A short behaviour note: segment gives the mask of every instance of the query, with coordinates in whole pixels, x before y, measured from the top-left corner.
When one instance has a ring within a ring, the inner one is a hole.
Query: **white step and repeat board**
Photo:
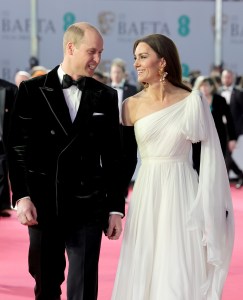
[[[117,56],[126,61],[130,79],[136,82],[136,77],[133,67],[133,58],[132,47],[135,40],[140,37],[152,33],[161,33],[167,35],[175,41],[180,54],[184,77],[192,70],[199,70],[203,74],[208,74],[214,63],[214,37],[215,1],[170,1],[108,0],[90,1],[80,0],[37,0],[38,8],[37,15],[38,21],[37,25],[38,31],[39,51],[38,56],[40,64],[50,69],[57,65],[62,59],[62,38],[64,30],[73,22],[82,21],[87,21],[97,26],[101,31],[104,37],[105,45],[101,67],[105,71],[109,70],[110,61]],[[1,2],[0,13],[0,77],[12,81],[16,71],[28,68],[31,50],[30,31],[30,6],[31,0],[10,0]],[[243,20],[242,16],[243,2],[223,1],[223,59],[224,65],[232,69],[238,74],[243,74]]]
[[[104,71],[108,71],[112,59],[118,57],[126,61],[130,80],[136,83],[136,76],[133,66],[133,55],[132,50],[134,41],[142,36],[153,33],[159,33],[164,34],[173,39],[178,48],[182,63],[183,75],[187,76],[191,71],[198,70],[204,75],[208,75],[214,63],[214,35],[215,13],[215,1],[185,1],[115,0],[50,0],[37,0],[38,59],[41,65],[51,69],[60,63],[63,57],[62,42],[63,32],[70,24],[80,21],[87,21],[98,27],[103,34],[105,46],[100,67]],[[31,46],[30,35],[31,31],[30,12],[30,6],[31,0],[10,0],[1,2],[0,11],[0,77],[13,82],[16,71],[28,69],[31,52]],[[239,75],[243,75],[243,1],[223,1],[223,25],[222,58],[225,67],[230,68]],[[242,138],[235,154],[236,159],[243,169],[243,143]]]

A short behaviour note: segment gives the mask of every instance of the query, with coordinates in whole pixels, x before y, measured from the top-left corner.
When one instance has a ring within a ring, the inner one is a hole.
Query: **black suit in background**
[[[233,119],[235,129],[236,133],[236,138],[237,140],[239,136],[243,134],[243,91],[239,90],[234,87],[231,94],[229,106]],[[243,173],[241,169],[239,167],[234,160],[230,151],[228,151],[227,150],[225,159],[228,172],[231,170],[238,176],[238,182],[236,183],[236,187],[239,188],[243,185]],[[219,93],[223,92],[223,88],[219,88]]]
[[[136,165],[137,162],[137,146],[133,138],[133,134],[135,138],[134,128],[128,128],[125,126],[126,127],[121,130],[125,131],[125,137],[123,138],[123,152],[124,154],[129,152],[133,154],[134,155],[131,155],[132,158],[131,165],[132,166]],[[123,91],[123,101],[129,97],[135,95],[138,91],[136,86],[128,83],[127,81],[124,82]],[[129,170],[133,170],[133,172],[128,174],[129,175],[131,179],[135,170],[136,169],[130,168],[129,168],[126,165],[126,169],[129,173]],[[129,185],[128,183],[128,187],[125,191],[125,192],[124,196],[127,197],[129,192]],[[129,157],[131,156],[129,155],[125,157]],[[129,139],[129,143],[127,142]],[[125,142],[126,144],[125,146],[124,144]]]
[[[235,88],[233,88],[233,89],[230,100],[230,106],[231,114],[232,114],[235,127],[237,136],[237,138],[241,135],[243,134],[243,90],[239,90]]]
[[[130,163],[126,165],[124,165],[124,171],[126,175],[127,173],[132,176],[130,177],[131,179],[135,170],[135,168],[134,167],[133,169],[134,163],[136,167],[137,161],[137,147],[135,139],[134,129],[133,126],[131,127],[120,125],[121,132],[123,144],[123,155],[125,155],[125,159],[129,158]],[[136,86],[128,83],[128,81],[124,81],[124,83],[119,87],[122,91],[122,97],[121,102],[130,97],[136,94],[138,91]],[[129,187],[130,183],[129,181],[127,187],[125,190],[124,194],[125,198],[127,198],[129,191]],[[120,119],[121,117],[121,110],[120,112]],[[136,155],[134,155],[135,153],[136,151]],[[117,89],[116,87],[113,88]]]
[[[215,125],[219,138],[221,146],[222,151],[225,158],[228,152],[228,141],[232,140],[236,140],[236,134],[233,120],[231,112],[229,107],[226,102],[225,98],[216,93],[214,93],[212,103],[210,107],[211,112],[214,120]],[[194,167],[197,171],[199,174],[200,168],[200,161],[201,143],[196,143],[192,145],[193,153],[192,151],[193,165]],[[222,121],[224,116],[227,122],[226,124]]]
[[[227,147],[228,141],[236,140],[237,137],[236,134],[234,123],[230,109],[226,102],[225,98],[215,93],[214,95],[213,93],[213,98],[212,103],[210,108],[215,124],[219,138],[224,158],[227,152],[228,146]],[[223,121],[223,117],[225,117],[226,121],[226,125]]]
[[[9,210],[11,207],[11,202],[10,189],[8,175],[7,153],[6,145],[8,137],[10,121],[10,116],[13,106],[15,98],[17,91],[17,86],[5,80],[0,79],[0,216],[4,216],[6,217],[10,216],[10,213],[4,210]]]
[[[123,101],[127,98],[136,94],[138,91],[136,86],[128,83],[126,80],[123,87]]]

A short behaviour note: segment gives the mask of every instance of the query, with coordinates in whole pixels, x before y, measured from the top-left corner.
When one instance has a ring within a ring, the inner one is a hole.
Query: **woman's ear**
[[[160,67],[164,69],[166,65],[166,62],[164,58],[162,57],[160,60]]]

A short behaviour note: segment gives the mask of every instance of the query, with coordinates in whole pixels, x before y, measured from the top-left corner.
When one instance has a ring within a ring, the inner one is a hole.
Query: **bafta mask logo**
[[[227,19],[229,19],[227,15],[223,14],[222,17],[222,32],[224,33],[226,29],[226,25],[227,27],[229,20]],[[214,35],[215,34],[216,26],[216,16],[213,16],[211,19],[211,24],[213,31]]]
[[[98,15],[98,20],[99,28],[102,34],[107,35],[111,33],[114,26],[115,18],[115,14],[112,12],[103,12]]]

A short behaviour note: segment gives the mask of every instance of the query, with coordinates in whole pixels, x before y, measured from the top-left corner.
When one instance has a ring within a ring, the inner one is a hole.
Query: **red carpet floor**
[[[16,214],[13,210],[11,218],[0,218],[0,300],[27,300],[34,299],[33,292],[33,288],[34,282],[28,273],[27,262],[28,241],[27,228],[19,224],[16,218]],[[232,192],[235,214],[236,232],[235,243],[232,261],[225,287],[222,300],[243,300],[243,189],[237,190],[232,186]],[[113,283],[120,249],[121,241],[110,241],[104,236],[102,244],[100,264],[99,295],[98,300],[110,300]],[[66,300],[66,288],[64,282],[63,287],[63,295],[62,300]],[[195,300],[193,299],[184,299],[187,300]]]

